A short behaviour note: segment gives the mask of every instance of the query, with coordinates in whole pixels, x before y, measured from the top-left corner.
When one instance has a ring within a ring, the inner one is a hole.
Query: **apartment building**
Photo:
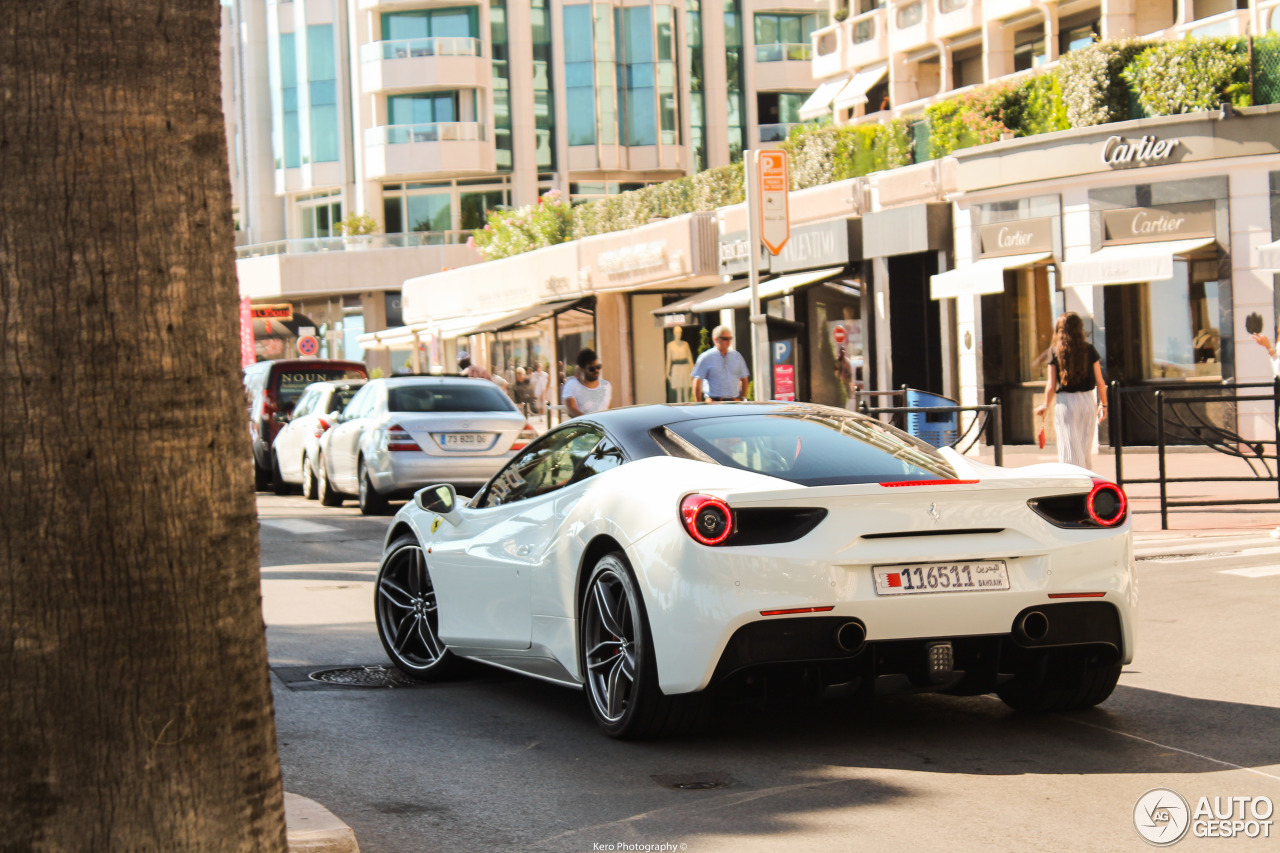
[[[806,120],[826,116],[841,124],[919,113],[927,104],[967,88],[1055,62],[1063,54],[1094,42],[1139,36],[1170,38],[1261,34],[1280,25],[1280,3],[1243,0],[829,0],[833,23],[812,33],[813,75],[818,84],[799,112]]]
[[[288,304],[295,319],[256,328],[258,356],[287,357],[300,328],[315,328],[324,355],[363,358],[357,335],[400,324],[399,289],[406,278],[479,262],[466,237],[491,210],[530,204],[553,187],[577,201],[618,193],[729,163],[749,149],[784,139],[812,88],[812,34],[829,23],[825,0],[224,0],[224,74],[242,295],[256,304]],[[355,213],[373,221],[372,235],[343,235],[338,224]]]

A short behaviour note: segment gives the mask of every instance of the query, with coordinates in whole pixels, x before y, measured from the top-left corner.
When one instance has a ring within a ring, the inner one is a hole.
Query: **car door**
[[[527,649],[531,641],[531,583],[535,574],[547,570],[560,527],[556,504],[559,491],[572,481],[584,444],[598,428],[588,424],[572,424],[548,433],[511,460],[470,506],[462,509],[463,523],[456,527],[446,523],[438,525],[430,541],[432,576],[440,603],[440,634],[445,643],[474,648]]]
[[[313,408],[320,392],[315,388],[308,388],[298,400],[288,421],[282,427],[277,436],[273,450],[278,460],[283,479],[287,482],[297,482],[301,480],[300,469],[304,429],[309,411]]]
[[[328,456],[326,462],[332,483],[340,491],[350,493],[356,492],[356,459],[361,438],[372,422],[380,398],[386,397],[382,383],[375,382],[367,385],[358,392],[344,412],[341,422],[331,427],[326,447]]]

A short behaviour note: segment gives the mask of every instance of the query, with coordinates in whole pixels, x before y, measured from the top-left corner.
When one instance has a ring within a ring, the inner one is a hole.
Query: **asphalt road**
[[[331,510],[300,498],[259,495],[264,603],[285,789],[322,803],[353,828],[363,853],[434,851],[528,851],[665,850],[682,851],[1137,851],[1151,849],[1134,828],[1134,805],[1150,788],[1172,788],[1195,810],[1200,799],[1266,797],[1280,805],[1280,544],[1255,531],[1137,535],[1140,618],[1137,655],[1110,700],[1091,711],[1036,717],[1015,714],[993,697],[898,696],[864,708],[840,703],[727,706],[708,732],[664,742],[618,743],[599,734],[580,693],[482,667],[450,684],[394,688],[329,685],[308,678],[314,671],[339,669],[342,679],[366,677],[362,666],[389,665],[372,624],[372,585],[388,518],[365,519],[352,506]],[[1184,837],[1176,849],[1222,851],[1280,848],[1280,814],[1275,814],[1269,839]]]

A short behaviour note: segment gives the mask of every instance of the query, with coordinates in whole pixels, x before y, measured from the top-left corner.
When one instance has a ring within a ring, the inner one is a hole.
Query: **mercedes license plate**
[[[442,445],[447,448],[487,448],[491,443],[493,439],[492,435],[487,433],[448,433],[442,435]]]
[[[973,592],[1011,589],[1007,568],[1004,561],[967,561],[963,562],[881,566],[873,566],[876,593],[880,595],[900,595],[955,592]]]

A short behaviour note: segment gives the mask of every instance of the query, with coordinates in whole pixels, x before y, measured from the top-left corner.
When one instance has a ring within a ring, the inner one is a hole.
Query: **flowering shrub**
[[[537,204],[523,207],[513,211],[503,210],[490,211],[484,228],[475,230],[469,243],[475,247],[486,260],[502,258],[567,241],[572,227],[573,211],[570,205],[562,199],[559,190],[552,189],[539,198]]]
[[[1139,39],[1126,39],[1094,44],[1088,47],[1066,53],[1061,57],[1058,73],[1069,126],[1078,128],[1128,120],[1130,116],[1130,91],[1121,73],[1141,53],[1155,43]]]
[[[1018,87],[1010,83],[998,83],[976,89],[959,96],[929,105],[924,112],[929,126],[931,147],[934,157],[940,157],[959,149],[999,141],[1004,133],[1013,132],[1021,117],[1023,104]]]
[[[1230,101],[1233,105],[1243,107],[1251,105],[1248,46],[1243,38],[1208,38],[1161,43],[1151,47],[1140,55],[1120,75],[1136,92],[1142,108],[1150,115],[1169,115],[1217,109],[1221,101]]]
[[[336,225],[343,236],[371,235],[378,233],[378,225],[375,219],[367,213],[350,213]]]

